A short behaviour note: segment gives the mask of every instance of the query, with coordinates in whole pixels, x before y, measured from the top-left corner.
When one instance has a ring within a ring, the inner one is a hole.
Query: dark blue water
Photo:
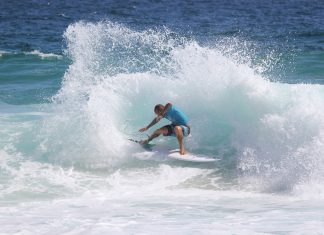
[[[166,27],[178,35],[193,39],[204,45],[214,45],[219,40],[233,38],[240,38],[242,44],[245,43],[246,50],[253,50],[251,56],[255,63],[266,58],[271,52],[277,59],[272,68],[266,72],[281,81],[293,83],[324,83],[324,63],[324,2],[313,0],[256,1],[246,1],[242,0],[226,1],[221,0],[215,1],[105,1],[13,1],[0,1],[0,50],[12,53],[30,52],[36,50],[47,53],[63,54],[65,46],[63,34],[69,24],[80,21],[95,22],[107,20],[115,23],[119,23],[136,30],[158,29]],[[15,65],[23,73],[28,70],[26,77],[42,77],[46,80],[53,80],[56,85],[65,71],[68,60],[63,63],[55,61],[48,62],[40,61],[40,66],[35,68],[35,58],[25,58],[18,62],[13,57],[9,60],[2,57],[0,67],[0,82],[6,82],[21,78],[19,73],[11,73],[10,65]],[[51,74],[45,73],[43,66],[49,66],[45,70]]]
[[[121,23],[136,29],[145,29],[165,26],[180,34],[189,35],[204,41],[213,40],[217,37],[241,34],[250,39],[272,45],[286,42],[289,38],[291,40],[288,45],[305,52],[323,50],[323,38],[324,28],[323,24],[324,14],[324,1],[309,0],[259,1],[245,1],[241,0],[227,1],[109,1],[13,1],[0,1],[1,14],[0,33],[1,49],[21,50],[25,51],[35,49],[60,53],[62,49],[62,35],[68,25],[81,20],[94,22],[102,20],[108,20]]]

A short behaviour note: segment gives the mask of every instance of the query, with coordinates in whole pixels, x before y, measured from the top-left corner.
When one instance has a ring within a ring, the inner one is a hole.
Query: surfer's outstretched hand
[[[145,128],[142,128],[138,131],[141,132],[145,132],[147,129],[147,127],[143,127]]]

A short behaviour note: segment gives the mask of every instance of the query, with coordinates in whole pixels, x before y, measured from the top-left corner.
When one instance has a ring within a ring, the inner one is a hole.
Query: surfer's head
[[[157,104],[154,109],[155,114],[160,115],[161,115],[164,109],[164,106],[161,104]]]

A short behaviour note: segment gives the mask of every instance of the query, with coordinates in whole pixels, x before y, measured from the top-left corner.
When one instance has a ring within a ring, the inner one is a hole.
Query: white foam
[[[7,54],[7,52],[2,50],[0,50],[0,57],[1,57],[6,54]]]
[[[44,53],[38,50],[33,50],[35,51],[28,52],[24,52],[24,54],[29,55],[34,55],[38,56],[42,59],[48,59],[53,58],[58,59],[62,59],[63,57],[62,55],[58,55],[53,53]]]

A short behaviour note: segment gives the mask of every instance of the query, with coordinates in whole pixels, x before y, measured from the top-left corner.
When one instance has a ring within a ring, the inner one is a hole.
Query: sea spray
[[[312,146],[323,141],[321,133],[323,129],[323,113],[320,108],[324,102],[323,87],[313,85],[275,83],[263,78],[250,64],[245,64],[220,50],[221,46],[205,47],[192,40],[186,40],[167,31],[155,31],[151,30],[138,32],[121,25],[104,22],[94,24],[81,22],[69,26],[65,34],[67,45],[67,53],[73,61],[65,74],[61,90],[53,99],[54,104],[58,107],[53,119],[44,127],[48,133],[47,143],[60,161],[93,167],[109,167],[132,156],[134,152],[143,151],[138,147],[128,141],[129,133],[134,133],[141,127],[149,123],[154,116],[153,110],[154,104],[170,102],[176,104],[189,115],[192,127],[192,136],[185,142],[189,151],[220,157],[226,167],[222,172],[230,171],[233,176],[238,177],[241,187],[250,189],[273,192],[293,190],[296,185],[304,184],[313,179],[315,168],[323,165],[320,154],[322,150],[312,151]],[[176,139],[160,138],[157,142],[176,147]],[[315,176],[321,178],[321,173]]]

